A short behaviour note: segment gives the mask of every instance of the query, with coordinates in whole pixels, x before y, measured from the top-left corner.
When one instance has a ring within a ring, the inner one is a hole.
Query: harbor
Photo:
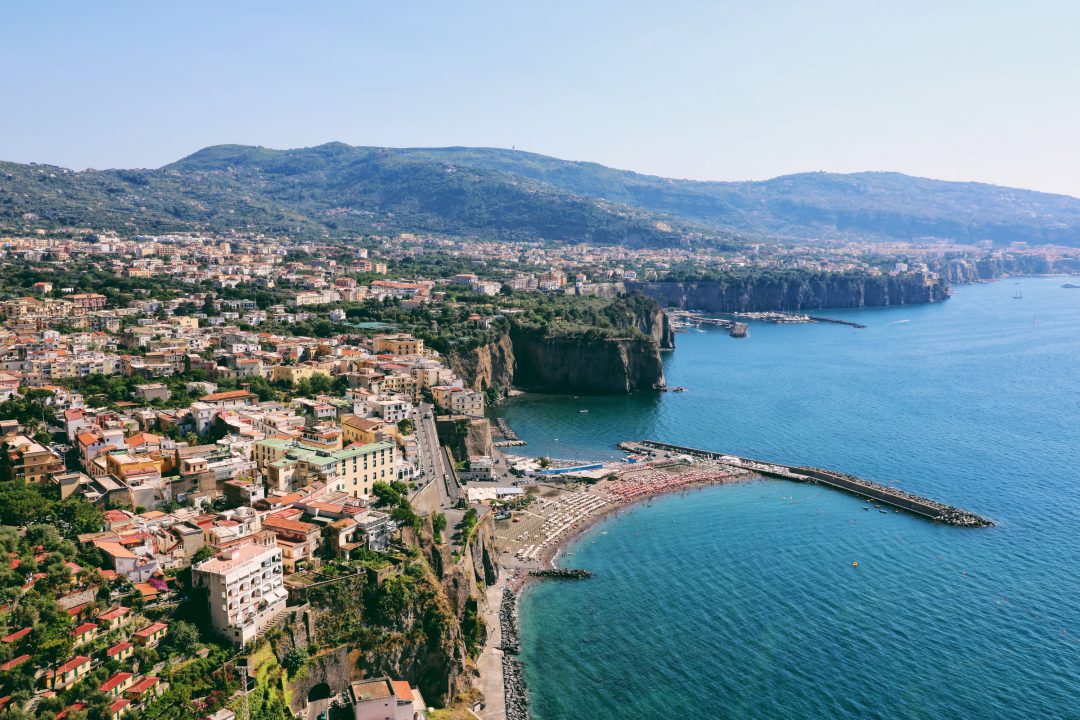
[[[795,466],[649,440],[620,443],[620,448],[628,452],[652,455],[658,452],[702,459],[755,473],[763,476],[821,485],[854,495],[872,503],[884,505],[945,524],[963,527],[986,527],[994,525],[992,521],[974,513],[902,490],[831,470],[801,466]]]

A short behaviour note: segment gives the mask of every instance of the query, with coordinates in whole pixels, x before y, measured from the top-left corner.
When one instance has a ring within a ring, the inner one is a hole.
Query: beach
[[[708,486],[759,479],[756,475],[715,462],[690,464],[665,462],[659,466],[648,462],[628,466],[612,479],[604,479],[590,485],[545,483],[529,486],[530,494],[537,499],[526,507],[529,522],[499,521],[496,526],[495,544],[502,572],[499,581],[487,589],[484,619],[489,632],[478,663],[480,689],[484,697],[484,707],[477,712],[483,720],[514,720],[528,716],[523,704],[526,691],[519,661],[515,658],[517,647],[505,648],[504,625],[509,622],[517,623],[516,610],[512,621],[504,616],[505,592],[514,593],[514,603],[527,586],[542,579],[529,575],[530,571],[557,567],[557,561],[568,547],[603,520],[660,496],[685,492]]]

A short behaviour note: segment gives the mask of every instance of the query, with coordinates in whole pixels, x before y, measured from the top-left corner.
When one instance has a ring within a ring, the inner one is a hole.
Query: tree
[[[192,566],[197,565],[213,557],[214,555],[214,551],[213,546],[205,545],[198,549],[192,558]]]
[[[167,651],[184,656],[193,655],[198,649],[200,645],[200,638],[198,629],[191,623],[183,620],[176,620],[170,624],[168,633],[163,644]]]
[[[308,658],[308,653],[303,649],[295,646],[286,652],[281,661],[282,667],[288,672],[290,676],[295,676],[298,671],[304,666]]]

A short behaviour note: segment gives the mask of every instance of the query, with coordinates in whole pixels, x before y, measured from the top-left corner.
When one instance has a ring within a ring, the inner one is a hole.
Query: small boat
[[[587,413],[590,411],[587,409],[583,409],[579,410],[579,413]]]
[[[852,567],[858,567],[859,565],[860,564],[856,561],[855,560],[852,564]]]
[[[672,389],[673,392],[684,392],[688,389],[682,386],[677,386]]]
[[[883,514],[887,514],[888,511],[883,509],[882,509],[878,511]]]
[[[865,506],[862,508],[864,511],[868,511],[869,509],[870,508]]]

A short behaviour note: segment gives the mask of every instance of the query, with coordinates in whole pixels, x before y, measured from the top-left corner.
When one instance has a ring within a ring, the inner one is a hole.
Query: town
[[[0,537],[9,559],[1,584],[0,705],[13,716],[119,720],[122,716],[232,718],[239,709],[251,717],[438,718],[431,706],[484,707],[505,697],[507,712],[524,692],[515,660],[502,653],[499,636],[515,634],[498,599],[550,561],[566,538],[621,503],[694,485],[745,479],[750,473],[733,466],[667,455],[592,466],[506,453],[523,444],[501,418],[489,425],[485,412],[522,381],[507,370],[479,369],[469,353],[487,349],[514,324],[561,323],[578,339],[614,316],[604,333],[618,343],[635,336],[663,349],[664,335],[597,302],[626,292],[624,284],[692,268],[752,266],[938,276],[951,248],[895,248],[891,264],[868,260],[863,248],[816,249],[812,268],[801,247],[731,252],[569,247],[554,251],[536,243],[474,243],[407,236],[318,244],[247,234],[134,236],[66,230],[3,239],[0,358]],[[1019,248],[983,253],[981,261],[1053,262],[1070,254]],[[438,681],[417,671],[421,654],[438,650],[449,658]],[[407,678],[389,675],[388,646],[415,656]],[[423,632],[414,617],[438,608],[441,630]],[[461,597],[450,600],[445,587],[462,582]],[[657,312],[645,302],[618,312]],[[330,682],[340,667],[362,670]]]

